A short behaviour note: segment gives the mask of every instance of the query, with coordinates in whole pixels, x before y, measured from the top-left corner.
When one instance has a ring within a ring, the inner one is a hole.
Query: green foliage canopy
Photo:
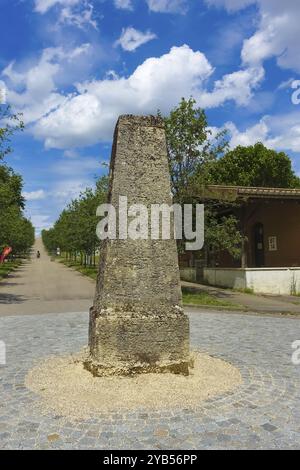
[[[97,206],[107,201],[108,185],[108,177],[104,176],[96,182],[96,189],[88,188],[80,194],[78,198],[73,200],[60,215],[53,228],[42,232],[42,238],[46,248],[50,251],[55,251],[57,247],[66,252],[80,252],[91,255],[95,249],[99,246],[99,241],[96,234],[96,229],[99,219],[96,215]]]
[[[21,118],[21,115],[12,113],[10,106],[0,105],[0,161],[4,159],[6,156],[12,152],[11,142],[11,138],[14,133],[19,130],[24,131],[24,124]]]
[[[183,203],[190,201],[193,196],[193,191],[195,186],[205,182],[207,178],[207,173],[210,167],[228,148],[228,144],[225,131],[217,133],[214,139],[208,124],[206,114],[204,110],[196,107],[196,101],[192,98],[187,100],[182,98],[178,106],[173,109],[168,116],[163,118],[165,125],[170,172],[173,192],[175,201]],[[159,111],[158,116],[163,117]]]
[[[282,187],[291,188],[300,186],[300,180],[295,174],[292,168],[292,163],[289,157],[285,153],[266,148],[262,143],[259,142],[254,145],[246,147],[239,146],[228,152],[214,163],[210,169],[210,174],[211,182],[218,184],[246,186],[255,187]]]
[[[27,252],[34,242],[34,229],[30,221],[24,217],[23,212],[25,201],[22,195],[23,184],[22,177],[16,173],[3,162],[0,166],[0,252],[7,245],[12,246],[14,254],[23,253]],[[0,160],[3,160],[12,150],[10,143],[12,135],[18,130],[22,130],[24,127],[19,115],[12,114],[10,108],[6,106],[0,106]]]

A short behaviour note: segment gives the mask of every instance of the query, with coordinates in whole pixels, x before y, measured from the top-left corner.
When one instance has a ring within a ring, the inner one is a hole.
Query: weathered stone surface
[[[165,240],[144,240],[120,239],[108,240],[104,242],[94,304],[90,312],[90,331],[89,335],[90,359],[85,366],[96,375],[111,374],[126,374],[169,370],[178,373],[188,374],[189,352],[189,321],[182,309],[182,304],[176,243],[175,239]],[[116,127],[111,161],[109,201],[118,211],[119,205],[119,196],[128,196],[128,206],[134,204],[143,204],[147,206],[149,213],[151,204],[172,204],[165,134],[163,123],[160,119],[153,117],[121,116]]]

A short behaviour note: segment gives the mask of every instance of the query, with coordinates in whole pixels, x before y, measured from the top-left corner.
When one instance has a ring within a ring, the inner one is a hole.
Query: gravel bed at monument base
[[[229,363],[202,353],[196,352],[193,354],[194,364],[188,377],[169,373],[159,374],[143,374],[131,377],[95,377],[83,367],[84,354],[81,353],[75,356],[51,357],[37,364],[28,372],[25,382],[27,388],[39,395],[41,399],[36,405],[42,413],[54,412],[70,420],[84,419],[99,413],[110,411],[142,409],[164,409],[180,407],[192,407],[207,399],[234,389],[243,383],[239,370]]]

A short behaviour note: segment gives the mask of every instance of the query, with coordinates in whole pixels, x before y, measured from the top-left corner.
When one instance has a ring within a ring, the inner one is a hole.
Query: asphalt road
[[[41,240],[37,239],[34,247],[34,251],[31,260],[25,262],[23,266],[0,283],[0,316],[25,314],[56,313],[76,312],[87,311],[92,304],[95,290],[95,285],[94,281],[67,267],[59,263],[51,261],[43,246]],[[36,259],[36,253],[38,249],[41,253],[41,259]]]

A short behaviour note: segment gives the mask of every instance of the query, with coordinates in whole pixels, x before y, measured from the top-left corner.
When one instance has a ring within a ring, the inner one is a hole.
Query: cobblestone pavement
[[[79,313],[9,317],[0,318],[0,340],[5,341],[7,348],[7,365],[0,368],[0,448],[6,449],[209,449],[300,448],[300,366],[293,365],[291,361],[292,349],[291,344],[300,337],[300,323],[299,319],[252,316],[214,312],[204,313],[195,311],[190,314],[192,347],[229,361],[239,367],[245,383],[234,392],[205,402],[193,409],[160,410],[105,414],[96,418],[71,424],[54,415],[41,416],[37,411],[32,413],[31,405],[39,398],[24,387],[24,378],[34,360],[56,354],[63,354],[77,351],[87,343],[87,314]]]

